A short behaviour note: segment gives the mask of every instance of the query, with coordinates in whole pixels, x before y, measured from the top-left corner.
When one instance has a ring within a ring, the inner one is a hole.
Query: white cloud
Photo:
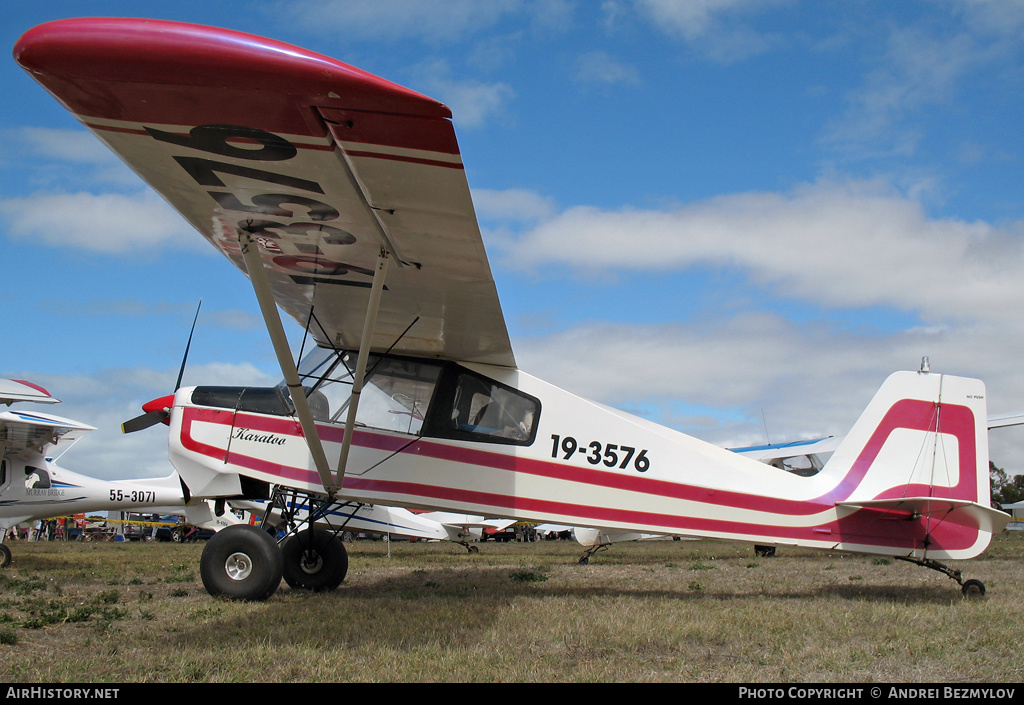
[[[641,14],[648,17],[655,27],[668,34],[680,37],[695,49],[714,60],[725,62],[735,61],[765,52],[779,41],[773,33],[757,30],[744,23],[745,18],[760,11],[785,4],[791,4],[791,0],[688,0],[684,2],[676,0],[634,0],[635,5]]]
[[[18,143],[32,152],[45,157],[80,164],[97,164],[119,162],[115,155],[89,132],[83,129],[62,129],[31,127],[26,127],[12,131]]]
[[[534,222],[551,217],[555,212],[553,200],[524,189],[493,190],[489,189],[473,189],[472,195],[475,207],[480,219],[510,220],[520,222]]]
[[[187,249],[209,253],[210,249],[166,202],[149,190],[136,195],[77,193],[48,194],[0,200],[0,214],[8,223],[7,233],[14,239],[32,240],[56,247],[80,249],[111,254],[123,254],[172,249]]]
[[[996,36],[1004,36],[1015,37],[1024,25],[1024,3],[1019,0],[948,0],[954,10],[962,15],[973,31]]]
[[[474,0],[443,0],[435,2],[423,2],[419,0],[377,0],[370,2],[343,0],[300,0],[277,5],[281,15],[300,27],[316,33],[333,32],[342,28],[348,37],[389,41],[413,37],[433,41],[453,41],[492,27],[505,16],[522,12],[527,5],[521,0],[489,0],[485,3]]]
[[[748,273],[754,282],[784,296],[839,307],[889,306],[919,313],[929,322],[976,317],[991,318],[1024,298],[1024,249],[1019,240],[1020,228],[927,217],[920,203],[875,182],[824,182],[800,186],[789,193],[752,193],[729,195],[668,210],[608,210],[581,206],[566,210],[509,241],[510,266],[533,268],[563,263],[582,271],[684,271],[691,267],[736,268]]]
[[[100,183],[121,188],[137,189],[139,184],[138,176],[98,139],[85,128],[63,129],[32,127],[23,127],[0,130],[5,156],[12,160],[28,160],[21,168],[31,185],[44,184],[48,190],[78,188],[83,182]]]
[[[825,142],[853,149],[863,154],[892,153],[906,156],[914,153],[923,134],[916,119],[927,109],[952,103],[956,98],[960,85],[971,72],[984,64],[989,50],[965,33],[943,38],[917,28],[899,28],[890,33],[885,54],[877,59],[876,65],[865,77],[862,85],[847,96],[848,109],[827,128],[823,138]]]
[[[591,51],[580,56],[577,60],[576,80],[586,83],[637,85],[641,82],[639,73],[634,67],[621,63],[604,51]]]
[[[1024,348],[1024,327],[1005,317],[1000,322],[969,322],[955,329],[915,329],[870,337],[821,324],[797,325],[771,313],[750,313],[668,325],[586,324],[550,335],[513,340],[519,365],[528,372],[579,395],[617,407],[725,447],[737,447],[765,442],[764,424],[773,443],[847,433],[887,376],[897,370],[917,370],[923,356],[930,357],[933,372],[977,377],[988,383],[989,414],[1024,410],[1024,375],[1004,351]],[[1024,434],[1006,428],[992,437],[992,458],[1012,474],[1024,474]]]
[[[417,83],[421,90],[446,104],[457,117],[457,123],[460,128],[470,128],[479,127],[494,116],[500,116],[504,114],[506,106],[515,96],[513,89],[507,84],[500,82],[489,82],[467,79],[455,79],[447,62],[443,60],[424,62],[416,68],[414,72],[418,79]]]
[[[765,4],[763,0],[690,0],[682,3],[677,0],[636,0],[636,4],[660,23],[668,24],[672,29],[680,32],[690,40],[710,32],[724,15]]]

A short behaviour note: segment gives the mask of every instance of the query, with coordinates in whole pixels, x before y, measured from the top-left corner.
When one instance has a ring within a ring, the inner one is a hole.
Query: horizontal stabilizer
[[[889,510],[909,513],[914,518],[925,516],[988,532],[993,534],[1002,532],[1011,518],[1008,514],[983,505],[965,500],[934,498],[936,497],[906,497],[902,498],[841,502],[836,505],[840,507],[863,508]]]

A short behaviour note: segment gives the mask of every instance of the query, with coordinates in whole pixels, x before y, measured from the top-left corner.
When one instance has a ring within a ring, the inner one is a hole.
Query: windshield
[[[420,434],[425,414],[441,371],[441,366],[433,363],[370,355],[356,417],[356,424],[414,435]],[[318,348],[301,360],[298,371],[314,416],[318,420],[344,424],[349,407],[357,355],[349,352],[339,352]]]

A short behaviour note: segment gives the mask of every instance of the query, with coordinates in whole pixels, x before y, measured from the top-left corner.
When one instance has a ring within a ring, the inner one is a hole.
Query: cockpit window
[[[485,378],[466,373],[457,376],[455,397],[451,417],[451,428],[459,435],[466,433],[473,434],[479,440],[490,440],[495,442],[530,443],[534,434],[534,425],[539,405],[536,400]]]

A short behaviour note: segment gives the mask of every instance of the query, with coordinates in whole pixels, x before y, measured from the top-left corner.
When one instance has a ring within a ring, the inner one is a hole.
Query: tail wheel
[[[980,581],[976,579],[971,579],[964,582],[961,587],[962,593],[966,598],[970,599],[984,597],[986,590],[984,584]]]
[[[282,546],[281,551],[283,562],[283,577],[287,584],[294,589],[302,589],[320,592],[335,590],[342,582],[347,574],[348,564],[347,552],[343,544],[337,536],[331,533],[315,529],[309,529],[287,539]]]
[[[214,535],[204,548],[200,563],[201,578],[206,589],[213,597],[223,596],[234,600],[263,601],[269,598],[279,586],[283,571],[282,553],[273,538],[256,527],[247,525],[234,525],[226,528]]]
[[[12,560],[12,553],[10,549],[7,545],[0,543],[0,568],[4,568],[11,564]]]

